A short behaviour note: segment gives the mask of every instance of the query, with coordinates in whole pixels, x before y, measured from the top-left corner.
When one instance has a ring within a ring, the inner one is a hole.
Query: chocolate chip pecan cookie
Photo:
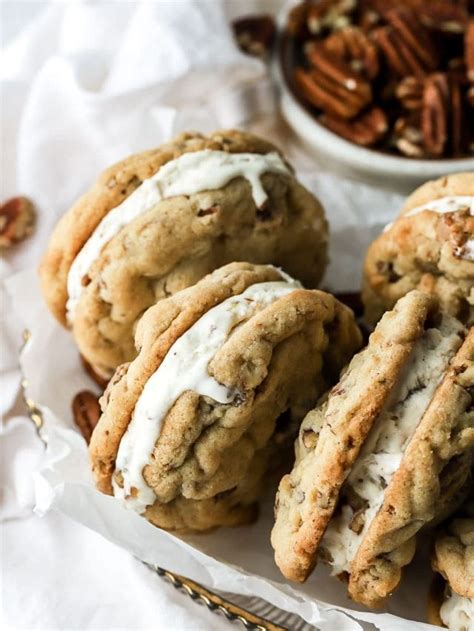
[[[435,542],[432,560],[433,569],[440,574],[434,584],[430,594],[428,613],[429,622],[447,627],[452,631],[469,631],[474,628],[474,494],[471,494],[459,514],[441,530]]]
[[[400,215],[369,247],[366,258],[364,272],[363,301],[365,305],[365,318],[369,324],[376,324],[385,310],[391,309],[398,299],[414,288],[438,295],[442,308],[467,323],[474,324],[474,172],[450,175],[424,184],[409,197]]]
[[[316,287],[326,269],[327,225],[321,205],[296,179],[291,168],[272,144],[247,133],[236,131],[219,131],[207,136],[196,133],[186,133],[159,148],[132,156],[106,170],[94,185],[58,223],[40,268],[43,292],[50,309],[60,322],[71,327],[81,352],[97,374],[109,378],[116,366],[134,358],[133,330],[138,319],[150,305],[192,284],[217,267],[236,260],[280,265],[309,287]]]
[[[296,461],[292,472],[281,480],[276,502],[276,521],[272,534],[276,562],[285,576],[295,581],[304,581],[312,571],[318,557],[331,565],[333,573],[347,579],[350,598],[369,606],[378,606],[395,588],[400,580],[402,568],[411,561],[415,550],[417,531],[451,506],[469,474],[474,452],[474,328],[468,332],[458,320],[439,311],[435,297],[415,290],[400,300],[392,311],[386,313],[371,336],[367,347],[354,357],[340,381],[303,421],[296,446]],[[450,501],[441,501],[446,495]]]
[[[252,519],[269,470],[284,461],[285,445],[290,446],[301,420],[361,344],[361,336],[351,311],[326,292],[306,289],[272,266],[232,263],[215,271],[190,288],[180,291],[149,309],[139,322],[136,333],[138,357],[118,369],[101,401],[103,414],[93,433],[90,446],[91,463],[97,486],[102,492],[114,495],[158,526],[175,531],[204,530],[217,526],[242,524]]]

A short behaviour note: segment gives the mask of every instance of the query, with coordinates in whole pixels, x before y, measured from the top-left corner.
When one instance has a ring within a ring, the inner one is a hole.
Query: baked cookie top
[[[272,461],[281,461],[281,446],[326,387],[337,379],[338,372],[361,344],[361,336],[352,313],[331,295],[315,290],[306,290],[275,267],[233,263],[215,271],[190,288],[180,291],[149,309],[139,322],[136,333],[138,356],[129,364],[118,369],[102,400],[103,414],[93,434],[90,446],[92,466],[98,489],[114,495],[155,523],[174,530],[196,525],[196,510],[200,514],[198,529],[211,527],[219,521],[210,502],[225,495],[229,506],[234,496],[242,506],[258,499],[258,486]],[[207,502],[207,515],[202,512],[202,501]]]
[[[462,519],[458,518],[453,520],[448,526],[446,531],[436,539],[433,563],[435,569],[442,574],[453,591],[463,597],[474,599],[474,517]]]
[[[194,283],[213,269],[234,259],[281,265],[310,287],[316,286],[322,276],[326,262],[327,225],[319,202],[297,182],[290,167],[272,144],[248,133],[231,130],[209,134],[187,133],[156,149],[132,156],[106,170],[89,192],[85,194],[59,222],[52,236],[40,268],[43,293],[54,315],[65,325],[69,322],[83,355],[99,373],[108,374],[120,363],[134,357],[133,329],[139,316],[156,301]]]
[[[420,289],[437,295],[444,309],[467,323],[474,321],[474,173],[459,173],[428,182],[415,191],[407,200],[399,216],[370,246],[367,253],[364,270],[363,300],[366,308],[366,320],[374,325],[384,311],[392,307],[398,299],[412,289]]]
[[[305,580],[315,565],[318,556],[332,565],[334,573],[348,577],[349,594],[354,600],[376,607],[399,583],[401,567],[410,561],[414,551],[414,535],[421,526],[436,517],[441,492],[454,498],[469,474],[474,442],[474,414],[468,410],[473,401],[469,390],[474,358],[474,331],[463,341],[466,331],[456,319],[439,314],[436,298],[414,290],[398,302],[394,310],[385,314],[370,338],[368,346],[353,359],[340,381],[302,423],[296,447],[296,461],[292,472],[282,479],[276,501],[276,521],[272,536],[276,562],[286,577],[300,581]]]
[[[473,481],[470,480],[471,492],[456,515],[441,528],[436,539],[432,559],[433,569],[441,574],[447,582],[452,591],[463,597],[474,599],[474,494]]]
[[[443,577],[444,581],[440,577],[433,584],[428,603],[428,618],[431,623],[443,625],[453,630],[464,629],[470,629],[474,624],[474,496],[470,480],[471,493],[456,517],[447,522],[439,532],[435,542],[432,559],[433,569]]]

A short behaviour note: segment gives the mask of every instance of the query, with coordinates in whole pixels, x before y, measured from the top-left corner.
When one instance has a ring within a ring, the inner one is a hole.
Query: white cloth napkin
[[[34,2],[35,17],[2,52],[0,79],[2,94],[2,163],[1,199],[20,194],[31,196],[38,208],[39,218],[35,236],[6,254],[0,262],[0,280],[17,271],[36,266],[55,221],[92,182],[104,167],[132,152],[152,147],[185,129],[211,130],[220,127],[240,126],[258,130],[282,145],[297,168],[307,171],[303,180],[323,199],[333,226],[332,266],[325,281],[335,290],[357,288],[360,278],[360,261],[348,255],[347,244],[359,243],[360,252],[398,207],[401,198],[313,171],[315,165],[293,142],[291,136],[275,115],[275,101],[272,83],[264,63],[241,54],[234,44],[229,26],[229,16],[263,9],[277,10],[281,2],[269,0],[178,0],[147,2],[114,2],[110,1]],[[20,375],[18,357],[22,328],[21,316],[14,315],[2,284],[1,364],[1,412],[6,420],[1,437],[0,477],[3,560],[3,615],[7,626],[18,628],[140,628],[179,629],[222,628],[228,624],[188,602],[119,548],[59,514],[49,514],[41,520],[31,513],[34,503],[32,474],[42,462],[43,450],[25,415],[19,396]],[[3,2],[5,15],[25,9],[27,3]],[[371,218],[360,226],[361,215]],[[335,202],[339,211],[330,216]]]

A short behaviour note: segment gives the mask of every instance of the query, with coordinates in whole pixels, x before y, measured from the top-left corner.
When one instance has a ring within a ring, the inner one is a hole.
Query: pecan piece
[[[302,435],[302,440],[303,444],[306,449],[311,450],[315,449],[319,437],[318,433],[311,429],[304,429]]]
[[[378,51],[376,46],[362,30],[353,26],[349,26],[329,36],[324,43],[325,49],[340,60],[347,64],[354,70],[364,75],[369,79],[374,79],[377,75],[379,71],[379,66]]]
[[[23,240],[33,232],[36,218],[36,214],[35,209],[31,201],[27,197],[19,196],[10,199],[0,205],[0,248],[8,248],[18,242]]]
[[[359,145],[368,147],[373,146],[379,142],[385,135],[388,129],[388,123],[386,115],[383,110],[377,107],[373,107],[356,119],[351,121],[342,120],[328,115],[321,115],[320,122],[326,126],[330,130],[346,139]]]
[[[365,524],[366,510],[365,506],[354,513],[351,520],[349,524],[349,529],[353,531],[354,533],[359,534],[361,533]]]
[[[464,110],[463,106],[461,86],[459,82],[451,78],[450,83],[450,121],[451,125],[449,130],[450,134],[451,149],[454,156],[458,156],[462,153],[464,146]]]
[[[235,19],[232,23],[234,34],[239,47],[244,53],[262,58],[268,57],[272,49],[275,38],[276,30],[275,22],[272,16],[268,15],[250,15]]]
[[[433,30],[449,33],[463,33],[469,18],[467,8],[465,4],[453,2],[452,0],[431,0],[428,4],[423,0],[419,4],[418,10],[421,22],[427,27]]]
[[[396,87],[395,91],[395,95],[406,110],[413,111],[418,111],[422,109],[423,93],[423,87],[424,89],[423,81],[416,77],[412,76],[407,76],[400,81]]]
[[[474,85],[468,89],[466,96],[466,99],[471,108],[474,108]]]
[[[441,238],[450,243],[454,256],[461,257],[465,254],[466,244],[474,233],[474,217],[470,215],[469,208],[455,212],[443,214],[441,220],[438,225],[438,232]]]
[[[99,420],[101,413],[98,397],[92,392],[86,390],[78,393],[75,396],[72,403],[72,408],[74,421],[88,444],[89,442],[93,431]]]
[[[422,127],[425,148],[432,156],[442,156],[449,147],[453,155],[458,155],[463,152],[465,142],[464,125],[463,98],[461,86],[456,78],[445,73],[435,73],[426,78],[423,96]]]

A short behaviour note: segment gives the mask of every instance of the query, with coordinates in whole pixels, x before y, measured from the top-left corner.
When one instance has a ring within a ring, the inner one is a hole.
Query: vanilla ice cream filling
[[[126,506],[142,514],[148,505],[153,504],[156,498],[154,491],[147,484],[143,476],[143,469],[152,462],[152,453],[161,432],[162,423],[178,398],[186,391],[192,391],[222,404],[230,404],[239,393],[219,383],[208,371],[208,366],[218,350],[226,343],[233,329],[280,298],[289,294],[302,285],[282,273],[283,281],[258,283],[250,286],[241,294],[231,297],[209,310],[172,345],[159,367],[146,383],[136,404],[130,423],[120,442],[116,460],[116,473],[120,474],[123,484],[119,485],[113,475],[112,482],[115,496],[123,500]]]
[[[332,574],[350,572],[350,566],[371,523],[383,503],[385,490],[402,461],[403,455],[437,388],[447,369],[449,363],[462,342],[459,334],[463,326],[451,316],[444,316],[439,328],[428,329],[414,345],[411,355],[400,376],[395,390],[388,403],[375,422],[342,488],[338,511],[331,520],[321,542],[322,558],[327,559],[332,567]]]
[[[424,204],[414,208],[404,215],[405,217],[415,215],[422,211],[427,210],[442,214],[445,214],[467,209],[472,216],[474,216],[474,196],[461,196],[447,196],[435,199]]]
[[[474,217],[474,196],[447,196],[430,201],[411,210],[401,217],[408,217],[413,216],[423,211],[427,210],[441,214],[452,213],[467,209],[470,215]],[[455,254],[463,259],[474,261],[474,238],[468,239],[462,247],[456,249]],[[393,222],[384,227],[384,232],[388,231],[393,226]]]
[[[441,606],[440,611],[440,617],[443,623],[451,631],[471,631],[474,627],[474,599],[461,596],[454,592],[448,586],[445,600]]]
[[[222,188],[232,180],[239,177],[245,178],[251,186],[252,196],[257,207],[261,207],[268,197],[261,181],[262,174],[271,172],[291,176],[291,173],[277,152],[271,152],[267,154],[245,153],[233,153],[211,150],[203,150],[184,154],[179,157],[166,163],[151,177],[147,179],[119,205],[109,211],[101,221],[75,258],[69,271],[67,282],[68,300],[66,306],[68,320],[72,322],[76,307],[84,287],[83,281],[94,261],[98,258],[103,247],[123,228],[162,200],[181,195],[191,195],[209,190],[216,190]]]

